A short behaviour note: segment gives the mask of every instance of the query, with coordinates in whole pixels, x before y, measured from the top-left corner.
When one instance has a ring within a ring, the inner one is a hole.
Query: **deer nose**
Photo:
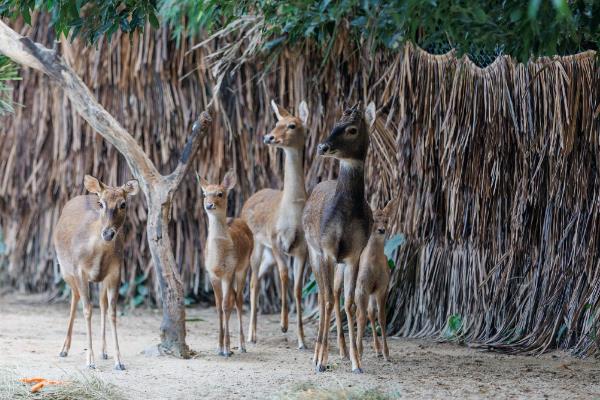
[[[383,228],[378,228],[377,231],[379,234],[383,234],[385,233],[385,229]]]
[[[269,144],[274,142],[275,138],[274,135],[265,135],[263,139],[263,141],[265,144]]]
[[[208,203],[205,205],[205,209],[208,210],[212,210],[216,208],[215,204],[213,203]]]
[[[110,241],[115,237],[116,233],[116,231],[112,228],[106,228],[108,229],[103,229],[102,234],[102,238],[106,241]]]
[[[327,143],[321,143],[323,144],[319,144],[318,147],[317,151],[319,155],[323,155],[329,152],[330,150],[330,145]]]

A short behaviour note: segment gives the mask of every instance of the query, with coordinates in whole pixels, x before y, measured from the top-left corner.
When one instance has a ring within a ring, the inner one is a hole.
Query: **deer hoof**
[[[288,330],[288,328],[286,327],[281,327],[281,331],[284,333],[286,333]]]
[[[307,350],[307,346],[303,343],[301,343],[298,345],[298,349],[301,350]]]
[[[89,364],[87,365],[88,369],[96,369],[96,367],[94,363]]]
[[[117,370],[124,371],[126,369],[124,365],[122,363],[118,362],[117,364],[116,362],[114,369]]]
[[[358,374],[362,374],[364,372],[362,368],[356,368],[352,370],[353,373]]]
[[[241,353],[246,353],[247,352],[246,348],[243,348],[243,346],[240,350]]]
[[[105,360],[108,359],[108,354],[104,352],[101,353],[101,358]]]
[[[62,351],[59,353],[59,357],[67,357],[68,353],[67,351]]]
[[[222,354],[221,355],[226,358],[231,356],[232,354],[233,356],[233,352],[231,351],[224,351],[220,353]]]
[[[252,339],[251,339],[248,341],[252,344],[256,344],[257,342],[256,338]]]
[[[316,367],[316,372],[317,372],[321,373],[326,371],[326,366],[322,365],[323,364],[318,364]]]

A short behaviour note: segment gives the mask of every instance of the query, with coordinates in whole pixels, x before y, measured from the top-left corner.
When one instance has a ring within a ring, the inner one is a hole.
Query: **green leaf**
[[[316,293],[318,288],[313,274],[311,274],[308,281],[304,287],[302,291],[302,297],[304,298],[313,293]]]
[[[157,17],[154,12],[150,11],[148,15],[149,21],[151,25],[154,29],[158,29],[159,27],[159,21]]]
[[[390,259],[388,259],[388,265],[391,270],[394,270],[395,268],[395,264],[394,260]]]
[[[396,251],[405,241],[404,235],[400,234],[395,234],[386,241],[384,247],[384,252],[387,258],[389,259],[393,259]]]
[[[126,282],[122,284],[119,289],[119,294],[124,297],[127,293],[129,289],[129,284],[130,283]]]

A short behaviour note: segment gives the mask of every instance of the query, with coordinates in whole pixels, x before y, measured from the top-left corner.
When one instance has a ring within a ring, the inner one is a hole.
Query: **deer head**
[[[204,197],[204,208],[209,215],[219,215],[225,217],[227,210],[227,199],[229,191],[236,185],[237,178],[234,171],[229,171],[225,175],[221,184],[212,184],[203,178],[199,178]]]
[[[131,180],[119,187],[113,187],[106,185],[90,175],[84,176],[84,187],[91,193],[95,193],[98,197],[98,209],[102,226],[100,234],[105,241],[113,241],[125,220],[128,197],[138,194],[139,189],[139,185],[137,180]]]
[[[385,239],[388,226],[390,218],[395,210],[397,202],[391,199],[383,209],[373,209],[373,219],[372,234],[377,238]]]
[[[371,102],[365,111],[364,116],[360,108],[360,102],[352,107],[346,108],[341,118],[335,125],[330,134],[322,143],[318,145],[318,154],[325,157],[333,157],[338,159],[357,160],[363,160],[366,158],[369,142],[369,129],[373,124],[375,120],[375,104]]]
[[[287,147],[303,149],[305,138],[306,125],[308,118],[308,108],[306,102],[302,101],[299,105],[299,117],[294,116],[282,107],[278,106],[274,101],[271,101],[271,105],[276,115],[278,120],[274,129],[268,134],[264,136],[264,143],[270,145],[283,148]]]

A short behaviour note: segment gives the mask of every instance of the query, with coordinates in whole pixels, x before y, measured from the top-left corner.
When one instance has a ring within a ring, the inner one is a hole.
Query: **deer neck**
[[[384,246],[385,240],[383,236],[375,233],[372,233],[369,238],[367,245],[367,248],[369,248],[371,252],[375,253],[376,254],[383,253],[384,251]]]
[[[208,235],[207,240],[210,241],[220,239],[229,239],[229,230],[226,221],[226,215],[219,215],[211,213],[208,213]]]
[[[306,199],[306,195],[303,165],[303,149],[285,148],[284,151],[285,155],[284,168],[284,183],[281,206],[287,208],[294,205],[299,205],[303,206]]]
[[[350,200],[354,202],[365,202],[364,165],[364,160],[340,160],[340,170],[337,181],[336,188],[336,198],[341,199],[345,201]]]

